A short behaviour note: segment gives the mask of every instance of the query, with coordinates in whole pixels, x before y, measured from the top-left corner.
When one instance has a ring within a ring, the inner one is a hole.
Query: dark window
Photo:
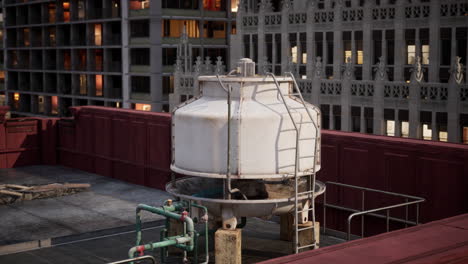
[[[150,65],[150,49],[148,48],[133,48],[135,49],[131,49],[131,65]]]
[[[149,37],[149,21],[147,20],[133,20],[131,21],[130,22],[130,33],[131,37]]]
[[[163,57],[163,65],[167,65],[171,66],[175,64],[176,63],[177,53],[177,48],[164,48],[162,49]]]
[[[132,76],[131,79],[131,91],[135,93],[150,93],[150,77],[144,76]]]

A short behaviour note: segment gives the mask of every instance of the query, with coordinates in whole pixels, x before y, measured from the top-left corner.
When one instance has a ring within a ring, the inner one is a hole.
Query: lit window
[[[231,0],[231,12],[237,12],[238,10],[238,4],[239,0]]]
[[[103,76],[101,75],[96,75],[95,78],[95,95],[98,96],[103,96]]]
[[[6,96],[4,94],[0,94],[0,106],[5,106],[6,104]]]
[[[102,45],[102,25],[100,24],[95,24],[94,27],[94,41],[96,46],[98,46]]]
[[[58,97],[56,96],[51,96],[51,114],[58,114]]]
[[[64,22],[69,22],[70,20],[70,3],[68,2],[63,2],[63,18]]]
[[[395,136],[395,121],[393,120],[386,120],[386,135],[389,136]]]
[[[446,142],[447,142],[448,138],[448,134],[447,131],[439,131],[439,141]]]
[[[462,138],[462,143],[464,144],[468,144],[468,127],[463,127]]]
[[[297,51],[297,46],[295,46],[291,48],[291,58],[293,63],[297,63],[297,55],[298,55],[297,53],[298,49]]]
[[[151,105],[147,104],[137,104],[139,103],[135,104],[135,110],[146,111],[151,111]]]
[[[20,94],[18,93],[14,93],[14,98],[13,96],[14,100],[15,101],[19,101],[20,99]]]
[[[429,64],[429,45],[422,45],[422,62],[420,63],[425,64]]]
[[[416,55],[416,46],[414,45],[408,45],[407,48],[407,64],[414,64],[415,59]]]
[[[363,63],[363,52],[362,50],[358,50],[357,53],[357,64],[362,65]]]
[[[401,136],[405,138],[408,138],[409,136],[409,122],[405,121],[402,121],[401,124]]]
[[[352,54],[351,50],[347,50],[345,51],[345,55],[344,62],[346,63],[348,59],[348,58],[352,58]]]
[[[432,130],[429,124],[423,124],[423,139],[426,140],[431,140],[432,138]]]
[[[307,64],[307,53],[303,53],[302,56],[302,64]]]

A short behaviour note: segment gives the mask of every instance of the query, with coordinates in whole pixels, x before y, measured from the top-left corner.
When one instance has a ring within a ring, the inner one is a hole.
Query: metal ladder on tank
[[[315,249],[317,246],[317,242],[315,238],[315,198],[314,193],[316,174],[316,168],[317,156],[319,155],[317,147],[318,143],[318,126],[314,121],[308,107],[307,107],[295,78],[291,72],[285,73],[292,78],[294,85],[293,93],[288,95],[296,96],[297,100],[296,101],[302,105],[298,107],[290,107],[285,100],[285,96],[281,90],[275,75],[272,73],[267,73],[267,75],[272,77],[282,101],[286,108],[289,116],[296,132],[296,139],[294,173],[294,232],[293,247],[296,254],[302,249],[307,248],[311,248]],[[305,176],[298,176],[300,155],[299,143],[305,140],[314,140],[314,144],[313,169],[312,173]],[[315,138],[300,138],[300,130],[303,124],[312,124],[315,129]],[[308,213],[310,210],[312,213],[312,226],[308,227],[299,228],[299,215],[303,213]],[[305,231],[312,229],[312,234],[313,238],[311,244],[299,245],[299,232]],[[293,118],[291,110],[305,109],[310,120],[302,122],[298,122]],[[299,197],[307,194],[310,207],[304,210],[299,210]],[[299,192],[299,182],[302,177],[307,177],[306,191]]]

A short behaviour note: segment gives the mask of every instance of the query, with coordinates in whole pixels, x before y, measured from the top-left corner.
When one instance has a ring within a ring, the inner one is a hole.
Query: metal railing
[[[141,263],[141,261],[148,260],[152,261],[150,262],[154,264],[156,264],[157,263],[154,257],[149,255],[145,255],[147,256],[142,256],[134,258],[124,260],[115,262],[107,263],[110,264],[118,264],[131,263],[136,261],[136,263]]]
[[[327,204],[326,193],[324,193],[323,212],[323,232],[326,233],[326,209],[331,208],[351,212],[347,219],[347,234],[346,239],[351,241],[351,222],[355,216],[361,216],[361,238],[365,237],[364,236],[365,223],[364,219],[365,215],[386,219],[386,232],[389,232],[389,227],[390,221],[405,223],[405,228],[409,225],[419,225],[419,210],[420,212],[419,204],[425,201],[425,199],[420,197],[391,192],[351,185],[334,182],[326,182],[327,187],[333,185],[351,189],[360,190],[361,194],[361,210],[330,204]],[[404,198],[405,202],[387,206],[366,210],[365,209],[365,192],[371,192],[384,194],[396,197]],[[390,210],[392,209],[405,207],[405,219],[390,217]],[[409,206],[411,205],[415,205],[415,221],[410,221],[408,218]],[[385,210],[385,215],[380,214],[376,214],[376,212],[380,212]]]

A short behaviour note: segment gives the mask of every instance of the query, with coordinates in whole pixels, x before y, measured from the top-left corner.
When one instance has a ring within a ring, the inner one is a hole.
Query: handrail
[[[361,190],[361,210],[329,204],[327,204],[326,198],[326,194],[324,194],[323,212],[324,216],[323,221],[323,229],[326,233],[326,207],[345,211],[354,212],[347,217],[347,240],[351,240],[351,222],[355,216],[361,216],[361,237],[364,237],[364,216],[367,215],[386,219],[386,229],[389,233],[389,222],[392,221],[404,223],[406,228],[408,224],[413,225],[419,225],[419,204],[425,201],[424,198],[415,196],[392,192],[352,185],[328,181],[325,185],[333,185],[352,189]],[[365,210],[365,191],[385,194],[397,197],[405,198],[405,202],[388,206]],[[405,207],[405,219],[390,217],[390,209],[398,208]],[[416,205],[416,212],[415,221],[408,221],[408,213],[409,205]],[[380,212],[382,211],[386,211],[386,215],[376,214],[376,212]],[[414,201],[409,201],[410,198]]]

